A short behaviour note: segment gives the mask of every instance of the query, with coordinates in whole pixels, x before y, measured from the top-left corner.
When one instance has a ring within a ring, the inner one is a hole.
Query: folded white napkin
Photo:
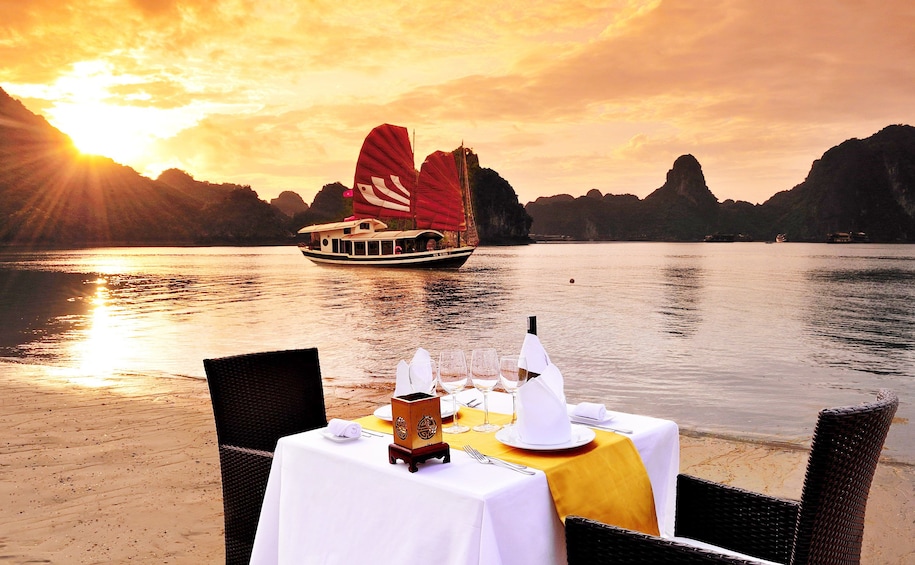
[[[571,427],[564,392],[563,378],[559,370],[555,365],[549,364],[542,371],[539,377],[529,380],[518,388],[518,411],[517,430],[520,441],[533,445],[558,445],[571,441]]]
[[[417,392],[431,393],[434,386],[435,377],[433,364],[429,352],[423,348],[418,348],[409,364],[402,359],[397,365],[396,372],[395,390],[393,396],[402,396]]]
[[[533,373],[541,374],[550,363],[549,357],[542,345],[539,339],[536,335],[528,333],[525,336],[519,357],[519,368],[526,369]]]
[[[360,423],[335,418],[329,421],[328,426],[328,431],[335,436],[350,438],[360,437],[362,432]]]
[[[392,396],[402,396],[412,393],[412,387],[410,381],[410,374],[409,365],[406,361],[402,360],[397,363],[396,372],[395,390]]]
[[[606,419],[606,408],[604,404],[585,402],[581,402],[574,407],[573,412],[573,416],[576,417],[586,418],[591,420],[602,421]]]
[[[413,392],[422,392],[431,394],[434,392],[435,380],[434,364],[428,351],[423,348],[419,348],[414,355],[409,366],[409,378]]]

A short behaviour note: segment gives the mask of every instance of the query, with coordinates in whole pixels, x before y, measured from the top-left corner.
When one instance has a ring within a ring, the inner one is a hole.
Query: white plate
[[[379,408],[374,411],[373,415],[380,419],[388,422],[392,421],[392,408],[390,404],[379,407]],[[442,419],[451,418],[455,412],[451,402],[442,402],[440,407]],[[456,411],[460,411],[460,405],[459,404]]]
[[[495,437],[497,441],[509,446],[521,449],[541,451],[554,451],[572,449],[588,444],[595,438],[595,432],[589,427],[573,424],[571,426],[571,438],[569,442],[551,445],[533,444],[525,443],[517,436],[517,432],[512,428],[503,428],[496,432]]]
[[[332,433],[329,430],[325,429],[320,432],[323,437],[332,441],[337,442],[348,442],[358,440],[361,436],[352,437],[348,437],[338,436]]]

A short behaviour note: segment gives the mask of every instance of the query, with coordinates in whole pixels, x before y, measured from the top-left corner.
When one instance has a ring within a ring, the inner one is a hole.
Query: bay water
[[[423,346],[435,356],[444,348],[496,347],[501,354],[517,354],[530,316],[537,316],[538,335],[565,379],[568,401],[603,401],[609,408],[673,419],[684,429],[803,444],[809,441],[818,409],[870,401],[879,388],[893,388],[902,400],[884,452],[888,459],[915,464],[915,436],[910,429],[915,396],[915,246],[862,244],[846,245],[786,243],[564,243],[478,249],[459,271],[419,271],[316,266],[294,247],[120,248],[42,251],[0,250],[0,370],[15,363],[37,366],[48,379],[63,377],[75,386],[97,386],[110,379],[189,377],[204,378],[203,358],[288,348],[317,347],[326,382],[344,385],[394,379],[395,365]]]

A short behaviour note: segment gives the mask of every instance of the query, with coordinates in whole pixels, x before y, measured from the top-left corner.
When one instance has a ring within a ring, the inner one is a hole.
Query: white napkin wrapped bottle
[[[518,437],[522,442],[533,445],[559,445],[571,442],[571,423],[568,415],[562,374],[555,365],[548,364],[537,378],[529,380],[518,389],[518,418],[516,426]]]
[[[519,357],[519,368],[525,369],[530,372],[538,375],[542,373],[550,363],[550,359],[536,334],[526,333],[524,339]]]

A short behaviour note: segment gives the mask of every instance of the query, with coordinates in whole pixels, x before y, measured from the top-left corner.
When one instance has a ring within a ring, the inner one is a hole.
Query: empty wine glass
[[[484,409],[484,423],[473,427],[473,431],[484,432],[491,432],[499,429],[499,426],[489,422],[488,394],[499,381],[500,372],[498,352],[492,348],[482,348],[472,350],[471,369],[471,378],[474,387],[481,391],[483,395]]]
[[[512,418],[509,426],[516,424],[517,418],[516,398],[517,390],[527,379],[527,374],[526,370],[522,369],[526,364],[523,357],[515,356],[507,356],[500,359],[500,370],[501,384],[505,391],[511,395],[512,399]]]
[[[441,352],[438,367],[438,381],[443,390],[451,394],[453,403],[452,425],[442,428],[442,432],[455,434],[469,431],[469,427],[458,424],[458,410],[456,394],[466,387],[468,379],[468,372],[464,352],[460,350],[446,350]]]

